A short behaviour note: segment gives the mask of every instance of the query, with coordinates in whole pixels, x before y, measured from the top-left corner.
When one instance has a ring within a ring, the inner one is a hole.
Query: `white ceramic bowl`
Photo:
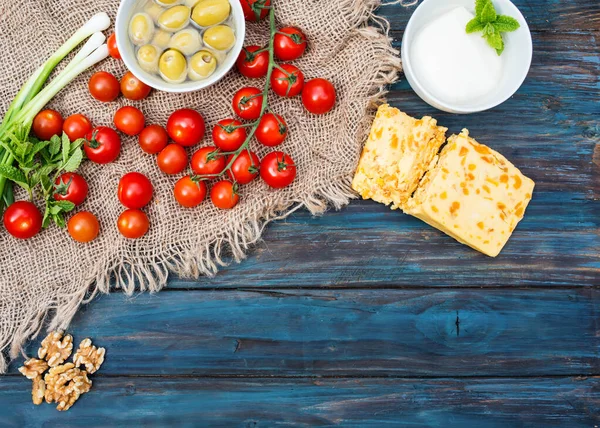
[[[403,36],[401,51],[404,72],[409,83],[415,92],[426,102],[432,106],[446,112],[464,114],[488,110],[502,103],[512,96],[520,87],[524,81],[530,69],[533,49],[530,30],[523,16],[514,4],[508,0],[493,0],[497,13],[511,16],[519,21],[520,27],[517,31],[503,34],[505,42],[505,50],[502,55],[505,61],[503,76],[496,89],[484,97],[472,102],[456,104],[445,102],[432,95],[428,89],[414,72],[411,60],[411,43],[422,27],[434,19],[454,8],[462,6],[474,14],[475,0],[424,0],[414,12],[408,23]]]
[[[180,84],[174,84],[164,81],[160,76],[151,74],[143,70],[138,64],[135,54],[135,47],[130,41],[128,27],[137,5],[144,0],[122,0],[119,7],[115,23],[115,30],[118,49],[127,68],[141,81],[154,88],[161,91],[177,93],[192,92],[208,87],[212,85],[221,79],[228,73],[235,63],[243,47],[245,35],[245,21],[242,7],[238,0],[230,0],[233,21],[235,26],[236,42],[234,46],[228,53],[224,62],[221,63],[215,73],[208,78],[198,81],[191,81],[187,80]]]

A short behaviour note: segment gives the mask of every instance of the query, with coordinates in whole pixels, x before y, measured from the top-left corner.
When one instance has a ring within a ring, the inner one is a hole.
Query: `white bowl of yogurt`
[[[497,13],[515,18],[520,23],[520,28],[513,32],[502,33],[505,45],[504,52],[499,56],[493,48],[488,45],[481,32],[466,34],[466,23],[475,16],[475,0],[424,0],[414,12],[405,30],[401,48],[404,73],[413,90],[426,102],[437,109],[452,113],[465,114],[488,110],[504,102],[518,90],[526,78],[531,65],[533,49],[530,30],[523,16],[514,4],[508,0],[492,0]]]

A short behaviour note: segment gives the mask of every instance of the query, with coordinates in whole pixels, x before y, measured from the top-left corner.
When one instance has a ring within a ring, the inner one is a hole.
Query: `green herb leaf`
[[[515,31],[520,28],[520,24],[516,19],[506,15],[498,15],[496,20],[493,24],[497,32],[511,32]]]
[[[0,176],[5,178],[14,182],[23,188],[28,191],[30,190],[30,185],[24,173],[20,170],[13,166],[4,164],[0,164]]]
[[[65,164],[67,163],[70,153],[71,147],[71,143],[66,133],[63,133],[62,138],[62,163]]]
[[[484,8],[487,4],[491,2],[491,0],[476,0],[475,7],[475,12],[477,17],[480,17]]]
[[[493,34],[489,34],[485,37],[487,41],[490,46],[498,51],[499,50],[503,51],[504,47],[504,43],[501,35],[498,31]]]
[[[67,172],[75,172],[79,167],[83,159],[83,152],[81,148],[77,148],[70,156],[67,162],[63,165],[62,170],[63,170]]]
[[[62,144],[61,139],[59,136],[55,135],[51,138],[49,148],[49,152],[52,156],[56,155],[60,152]]]
[[[497,17],[495,9],[491,1],[487,3],[483,9],[481,14],[480,19],[483,23],[490,23],[495,22]]]
[[[466,24],[466,32],[469,34],[476,32],[482,31],[485,27],[485,24],[484,24],[480,21],[478,17],[474,18]]]

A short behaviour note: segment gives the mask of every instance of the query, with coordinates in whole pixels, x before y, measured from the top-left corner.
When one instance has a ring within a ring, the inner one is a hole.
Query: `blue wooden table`
[[[9,375],[0,378],[0,426],[115,426],[129,424],[152,426],[270,426],[283,424],[306,426],[378,426],[402,424],[417,426],[600,426],[600,27],[599,0],[517,0],[532,29],[535,53],[531,72],[524,86],[511,100],[491,111],[467,117],[440,113],[419,100],[404,80],[390,88],[389,102],[412,115],[433,115],[453,133],[467,126],[474,137],[500,151],[537,182],[536,192],[524,220],[499,258],[488,259],[418,221],[371,202],[356,201],[343,210],[314,219],[304,211],[271,226],[245,262],[225,269],[215,278],[195,282],[173,279],[163,293],[128,298],[118,292],[97,299],[78,314],[70,330],[77,340],[90,336],[108,351],[102,371],[93,377],[94,387],[68,413],[59,413],[51,405],[33,406],[30,396],[30,382],[17,373],[18,361],[12,364]],[[397,48],[412,9],[386,5],[380,12],[390,19]],[[39,343],[32,343],[27,352],[34,353]]]

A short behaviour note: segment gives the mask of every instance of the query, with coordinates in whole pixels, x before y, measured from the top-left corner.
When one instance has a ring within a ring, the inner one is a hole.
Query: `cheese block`
[[[387,205],[392,205],[392,209],[402,208],[415,190],[423,175],[434,159],[445,139],[446,128],[437,126],[437,121],[427,116],[419,120],[409,116],[399,110],[383,104],[378,110],[368,140],[365,145],[351,187],[365,199],[371,199]]]
[[[505,245],[522,217],[532,197],[534,182],[525,176],[502,155],[470,138],[467,130],[463,130],[461,134],[451,136],[446,147],[442,151],[436,164],[426,174],[415,193],[405,206],[405,212],[417,217],[459,241],[491,257],[497,256]]]

